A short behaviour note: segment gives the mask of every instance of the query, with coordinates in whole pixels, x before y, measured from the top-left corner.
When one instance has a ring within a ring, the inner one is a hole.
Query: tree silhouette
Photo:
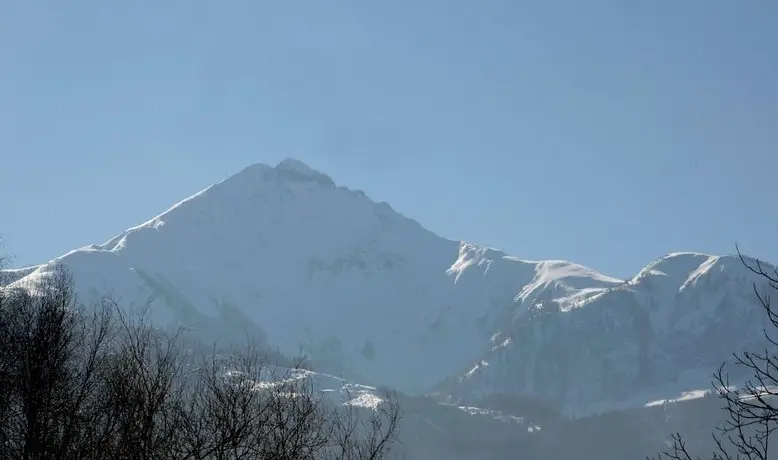
[[[109,298],[88,311],[76,302],[72,279],[65,268],[60,268],[31,286],[0,288],[0,458],[32,460],[57,459],[195,459],[360,460],[385,458],[395,442],[400,414],[397,398],[389,393],[375,410],[338,405],[324,398],[303,366],[282,367],[271,365],[257,346],[206,349],[180,332],[161,331],[150,322],[148,308],[127,312]]]

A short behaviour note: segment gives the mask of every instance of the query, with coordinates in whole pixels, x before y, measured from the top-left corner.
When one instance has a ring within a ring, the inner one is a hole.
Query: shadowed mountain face
[[[372,202],[364,193],[337,186],[330,177],[295,160],[285,160],[275,167],[257,164],[180,202],[162,214],[101,244],[78,249],[41,266],[2,273],[6,284],[34,282],[64,263],[73,273],[82,300],[88,302],[108,293],[127,305],[151,302],[156,321],[183,325],[206,337],[241,338],[251,332],[288,355],[305,352],[319,369],[368,383],[392,386],[411,394],[432,390],[457,399],[476,399],[495,394],[512,394],[542,398],[563,409],[579,413],[633,405],[708,386],[710,373],[732,351],[759,344],[764,317],[753,297],[752,276],[737,258],[687,253],[671,254],[652,262],[631,280],[619,280],[566,261],[525,261],[495,250],[441,238],[393,210],[388,204]]]

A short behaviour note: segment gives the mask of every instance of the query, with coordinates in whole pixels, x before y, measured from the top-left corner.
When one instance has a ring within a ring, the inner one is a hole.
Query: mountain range
[[[319,370],[368,384],[389,386],[411,395],[432,394],[443,400],[464,403],[502,394],[534,398],[567,413],[580,414],[645,404],[709,387],[710,375],[731,352],[761,345],[766,319],[754,296],[753,283],[759,281],[737,257],[675,252],[654,260],[630,279],[618,279],[568,261],[526,261],[492,248],[442,238],[383,202],[375,203],[365,193],[337,185],[329,176],[291,158],[273,166],[256,164],[176,204],[156,217],[105,242],[77,249],[41,265],[3,271],[3,285],[35,283],[63,263],[71,270],[81,300],[88,303],[110,294],[124,305],[150,304],[156,322],[183,326],[208,338],[233,338],[253,334],[287,355],[305,353]]]

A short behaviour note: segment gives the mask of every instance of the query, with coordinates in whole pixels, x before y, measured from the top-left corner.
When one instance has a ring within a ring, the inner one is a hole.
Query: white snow
[[[375,387],[356,384],[347,380],[330,375],[302,369],[293,369],[274,366],[263,370],[260,374],[261,380],[256,385],[256,389],[269,389],[290,384],[289,388],[309,388],[322,394],[328,401],[345,406],[351,406],[376,410],[384,401],[382,395]],[[300,386],[296,386],[298,381]]]
[[[699,399],[711,394],[711,390],[694,390],[682,392],[680,396],[670,399],[663,399],[649,402],[645,404],[645,407],[651,407],[664,405],[670,403],[674,403],[692,400]]]

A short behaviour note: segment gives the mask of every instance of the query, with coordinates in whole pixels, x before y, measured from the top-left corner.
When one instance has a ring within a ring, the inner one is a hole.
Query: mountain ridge
[[[212,335],[233,335],[252,330],[288,354],[301,349],[328,372],[397,387],[410,394],[443,389],[453,398],[466,398],[507,390],[577,406],[622,397],[642,380],[660,385],[663,374],[678,379],[679,367],[694,363],[700,353],[674,350],[663,342],[689,348],[697,346],[673,337],[683,325],[700,343],[716,324],[716,312],[734,316],[728,327],[746,332],[762,324],[754,314],[738,315],[752,306],[744,292],[752,293],[748,273],[736,257],[693,253],[672,253],[658,258],[626,281],[568,261],[530,261],[511,256],[497,249],[442,238],[383,203],[372,202],[365,193],[337,185],[330,177],[297,160],[286,159],[274,167],[257,163],[177,203],[151,219],[100,244],[76,249],[39,266],[4,272],[11,285],[36,281],[62,262],[71,269],[82,297],[89,302],[108,292],[131,304],[153,299],[156,321],[183,324]],[[726,345],[732,351],[749,344],[732,338],[705,357],[703,367],[711,365]],[[574,389],[576,379],[588,389]],[[614,371],[600,369],[609,361]],[[616,390],[602,379],[615,381]]]

